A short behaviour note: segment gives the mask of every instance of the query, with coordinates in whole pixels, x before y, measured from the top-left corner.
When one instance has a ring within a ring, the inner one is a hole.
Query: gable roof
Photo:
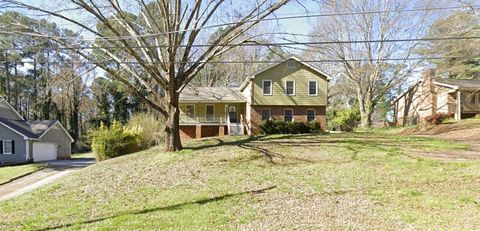
[[[0,103],[2,103],[6,104],[9,108],[10,110],[14,112],[14,114],[18,116],[18,119],[23,120],[23,118],[18,111],[15,110],[11,104],[2,97],[0,97]]]
[[[470,79],[440,79],[436,78],[438,79],[434,79],[433,83],[437,85],[445,87],[454,89],[467,90],[480,90],[480,80]]]
[[[316,67],[308,63],[303,61],[297,57],[296,56],[292,56],[284,60],[279,62],[262,69],[256,72],[250,76],[246,78],[240,87],[240,91],[243,91],[246,87],[247,86],[249,81],[259,74],[260,74],[281,64],[291,60],[297,61],[299,63],[307,67],[315,72],[315,73],[325,77],[327,81],[329,81],[333,78],[331,76],[322,71]]]
[[[194,88],[187,88],[182,91],[179,98],[180,102],[216,102],[220,101],[225,102],[245,102],[246,100],[239,90],[238,88],[218,87],[196,87]]]
[[[26,120],[11,120],[3,118],[0,118],[0,123],[9,128],[20,134],[25,138],[30,139],[39,139],[41,135],[42,135],[48,130],[55,125],[57,121],[55,120],[28,121]]]

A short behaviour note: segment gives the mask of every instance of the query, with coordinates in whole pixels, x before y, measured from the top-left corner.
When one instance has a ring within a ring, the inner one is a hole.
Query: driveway
[[[79,159],[64,160],[46,161],[47,165],[45,168],[36,172],[16,180],[7,184],[0,186],[0,201],[7,200],[21,195],[30,192],[56,180],[72,172],[88,166],[96,162],[94,158],[77,158]]]

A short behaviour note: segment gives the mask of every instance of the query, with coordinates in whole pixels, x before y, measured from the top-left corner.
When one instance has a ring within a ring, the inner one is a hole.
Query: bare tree
[[[351,89],[358,103],[361,116],[361,127],[367,127],[371,125],[373,112],[378,103],[387,92],[400,84],[404,83],[416,66],[409,59],[413,53],[416,43],[410,42],[393,43],[386,40],[391,39],[409,38],[424,34],[429,18],[429,12],[413,13],[404,10],[417,7],[419,1],[409,0],[326,0],[324,4],[325,8],[333,12],[342,13],[328,18],[321,18],[312,33],[313,41],[333,41],[338,43],[319,46],[317,56],[324,59],[330,59],[341,60],[337,68],[341,70],[346,80],[345,87]],[[401,59],[393,62],[388,59]],[[345,12],[356,12],[353,14],[345,14]],[[341,41],[350,41],[345,44]]]
[[[165,147],[167,151],[176,151],[182,149],[179,133],[179,94],[207,63],[229,50],[241,44],[250,42],[254,37],[239,37],[287,3],[290,0],[264,0],[243,2],[219,0],[214,1],[200,0],[122,0],[71,0],[61,6],[56,5],[56,9],[50,9],[40,5],[31,4],[27,1],[3,0],[17,9],[33,11],[55,17],[72,24],[95,37],[96,42],[88,45],[96,47],[95,51],[71,48],[85,59],[97,65],[142,98],[144,102],[165,116]],[[228,16],[229,22],[217,37],[206,46],[198,46],[216,28],[210,26]],[[52,41],[65,45],[68,38],[56,36],[48,36],[38,31],[33,31],[28,28],[20,33],[47,37]],[[79,19],[80,14],[82,18],[89,17],[104,29],[100,30]],[[116,71],[119,67],[130,74],[129,78]],[[64,5],[66,11],[59,10]]]

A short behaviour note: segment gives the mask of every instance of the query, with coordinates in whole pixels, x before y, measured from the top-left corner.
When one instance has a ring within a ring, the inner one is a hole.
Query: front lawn
[[[467,161],[459,162],[421,158],[415,153],[428,152],[461,152],[469,148],[468,144],[448,142],[436,139],[373,133],[310,135],[277,135],[250,139],[246,137],[228,137],[186,142],[184,151],[176,153],[163,153],[160,147],[138,153],[101,162],[78,171],[42,189],[10,201],[0,202],[0,229],[134,229],[138,230],[151,229],[195,230],[208,229],[218,230],[231,229],[267,229],[271,230],[316,229],[336,230],[340,229],[369,230],[416,229],[458,229],[471,230],[480,228],[480,161]]]
[[[10,166],[0,167],[0,185],[8,182],[15,178],[38,170],[46,166],[46,164],[25,164],[27,165]]]

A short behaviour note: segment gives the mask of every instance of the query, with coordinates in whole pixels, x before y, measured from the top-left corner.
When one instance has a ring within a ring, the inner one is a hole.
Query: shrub
[[[320,122],[314,121],[308,123],[300,122],[296,122],[274,121],[268,120],[260,122],[260,129],[263,134],[299,134],[315,132],[321,132],[321,126]]]
[[[271,120],[265,120],[261,122],[259,126],[263,134],[276,134],[280,133],[276,130],[276,127],[273,121]]]
[[[436,125],[440,124],[445,120],[451,117],[451,114],[443,113],[436,113],[429,116],[425,117],[425,122],[430,125]]]
[[[102,124],[98,130],[92,132],[92,149],[98,161],[100,161],[132,153],[138,151],[142,149],[141,142],[142,144],[141,128],[124,128],[120,122],[114,121],[110,129]]]
[[[287,122],[283,121],[274,121],[275,130],[278,132],[274,134],[287,134],[289,133],[289,129],[288,125],[289,126]]]
[[[308,126],[310,131],[308,132],[312,133],[316,133],[323,132],[323,130],[321,126],[321,123],[317,121],[313,121],[309,122]]]
[[[345,109],[337,111],[335,116],[333,119],[333,123],[337,125],[343,131],[351,132],[355,128],[357,127],[361,119],[360,114],[358,109]]]
[[[125,127],[129,129],[141,128],[141,133],[142,139],[140,144],[142,148],[148,148],[153,146],[158,145],[163,142],[164,137],[163,132],[163,120],[157,118],[154,114],[150,113],[137,113],[132,116],[127,123]]]

